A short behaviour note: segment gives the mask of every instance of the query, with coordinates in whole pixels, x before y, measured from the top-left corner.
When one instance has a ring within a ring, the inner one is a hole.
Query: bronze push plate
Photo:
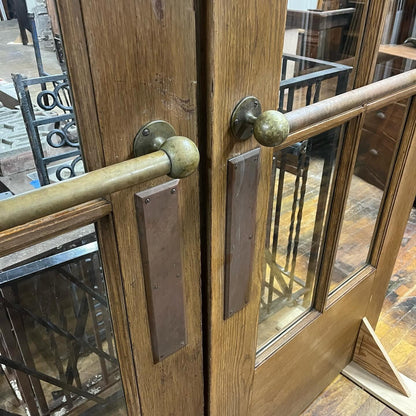
[[[183,281],[181,259],[181,238],[178,203],[179,181],[175,180],[135,194],[136,208],[146,292],[148,313],[154,362],[158,362],[185,346],[186,342],[186,332]]]
[[[228,318],[243,308],[248,302],[249,287],[252,270],[252,260],[254,251],[258,178],[258,172],[260,149],[255,149],[242,155],[233,158],[228,161],[227,182],[227,206],[226,229],[225,276],[224,320]]]

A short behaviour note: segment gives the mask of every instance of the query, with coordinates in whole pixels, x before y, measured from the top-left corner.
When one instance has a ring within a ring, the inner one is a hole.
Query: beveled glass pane
[[[368,263],[369,252],[385,188],[388,182],[391,166],[394,160],[407,112],[407,100],[406,100],[367,114],[364,121],[354,173],[350,187],[340,237],[337,253],[331,279],[330,290],[332,291],[351,277]]]
[[[367,1],[356,2],[316,0],[289,0],[288,5],[282,62],[282,80],[280,85],[279,110],[285,112],[319,101],[347,91],[352,85],[354,70],[358,56],[358,47],[362,36],[364,12]]]
[[[92,225],[60,236],[4,257],[0,259],[0,360],[3,372],[0,378],[0,411],[20,415],[32,414],[77,415],[127,415],[126,410],[104,277],[94,229]]]
[[[270,197],[269,201],[264,270],[258,328],[258,349],[263,347],[279,333],[311,308],[314,295],[322,241],[327,215],[327,210],[339,136],[342,128],[337,128],[317,136],[276,152],[273,160]]]
[[[389,9],[386,18],[377,61],[374,80],[377,81],[416,68],[416,10],[414,0],[392,0],[389,5]]]

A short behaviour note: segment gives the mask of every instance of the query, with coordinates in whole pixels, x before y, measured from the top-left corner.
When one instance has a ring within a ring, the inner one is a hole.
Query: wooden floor
[[[400,372],[416,381],[416,209],[414,208],[411,213],[402,244],[377,328],[376,333]],[[396,415],[397,413],[390,409],[344,377],[339,375],[334,381],[314,402],[301,416],[323,416],[327,415],[346,416],[381,416]]]

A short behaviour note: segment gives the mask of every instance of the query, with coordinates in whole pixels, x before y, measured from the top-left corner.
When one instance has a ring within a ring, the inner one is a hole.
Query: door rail
[[[356,89],[347,92],[310,105],[306,107],[300,108],[287,113],[284,115],[289,124],[289,130],[291,134],[307,126],[321,122],[338,114],[340,114],[360,108],[364,109],[367,105],[384,97],[406,89],[411,88],[416,92],[416,69],[415,69]]]
[[[4,256],[54,237],[71,231],[95,222],[108,215],[112,212],[112,203],[100,198],[47,216],[4,231],[0,231],[0,257]]]
[[[195,143],[184,137],[176,136],[170,138],[162,145],[160,150],[126,161],[93,171],[84,175],[18,195],[0,202],[0,231],[20,225],[86,202],[93,200],[143,182],[165,175],[177,178],[186,177],[196,170],[199,162],[199,153]]]
[[[344,93],[283,114],[274,110],[263,111],[259,99],[253,96],[247,96],[240,100],[233,110],[230,120],[230,131],[239,141],[248,140],[252,134],[261,145],[281,149],[343,123],[365,112],[370,108],[374,110],[398,100],[416,94],[416,69],[415,69]]]

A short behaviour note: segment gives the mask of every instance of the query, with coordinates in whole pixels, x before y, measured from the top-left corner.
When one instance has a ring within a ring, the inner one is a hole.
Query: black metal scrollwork
[[[16,89],[21,105],[22,113],[25,121],[38,175],[39,181],[42,186],[50,183],[51,172],[55,172],[57,180],[61,181],[83,173],[83,166],[80,151],[78,132],[70,94],[70,87],[66,74],[41,76],[37,78],[28,79],[19,74],[13,76]],[[44,112],[40,118],[33,107],[29,87],[38,84],[42,89],[34,98],[39,109],[49,112],[46,118]],[[42,143],[39,127],[51,124],[55,127],[48,131],[46,135],[46,142]],[[45,145],[55,149],[60,149],[59,152],[54,151],[52,155],[47,155]],[[55,162],[61,161],[56,169],[48,167]]]
[[[79,175],[79,173],[84,171],[83,162],[81,156],[77,156],[69,165],[62,166],[56,170],[56,176],[60,181],[73,177],[77,176],[77,172]],[[66,174],[63,173],[66,172]]]
[[[62,82],[55,82],[54,84],[55,88],[51,91],[52,90],[44,90],[39,93],[37,97],[37,103],[39,107],[45,110],[52,110],[57,107],[66,112],[72,112],[73,108],[71,104],[69,90],[69,85],[67,81]],[[49,98],[52,101],[49,105]]]

